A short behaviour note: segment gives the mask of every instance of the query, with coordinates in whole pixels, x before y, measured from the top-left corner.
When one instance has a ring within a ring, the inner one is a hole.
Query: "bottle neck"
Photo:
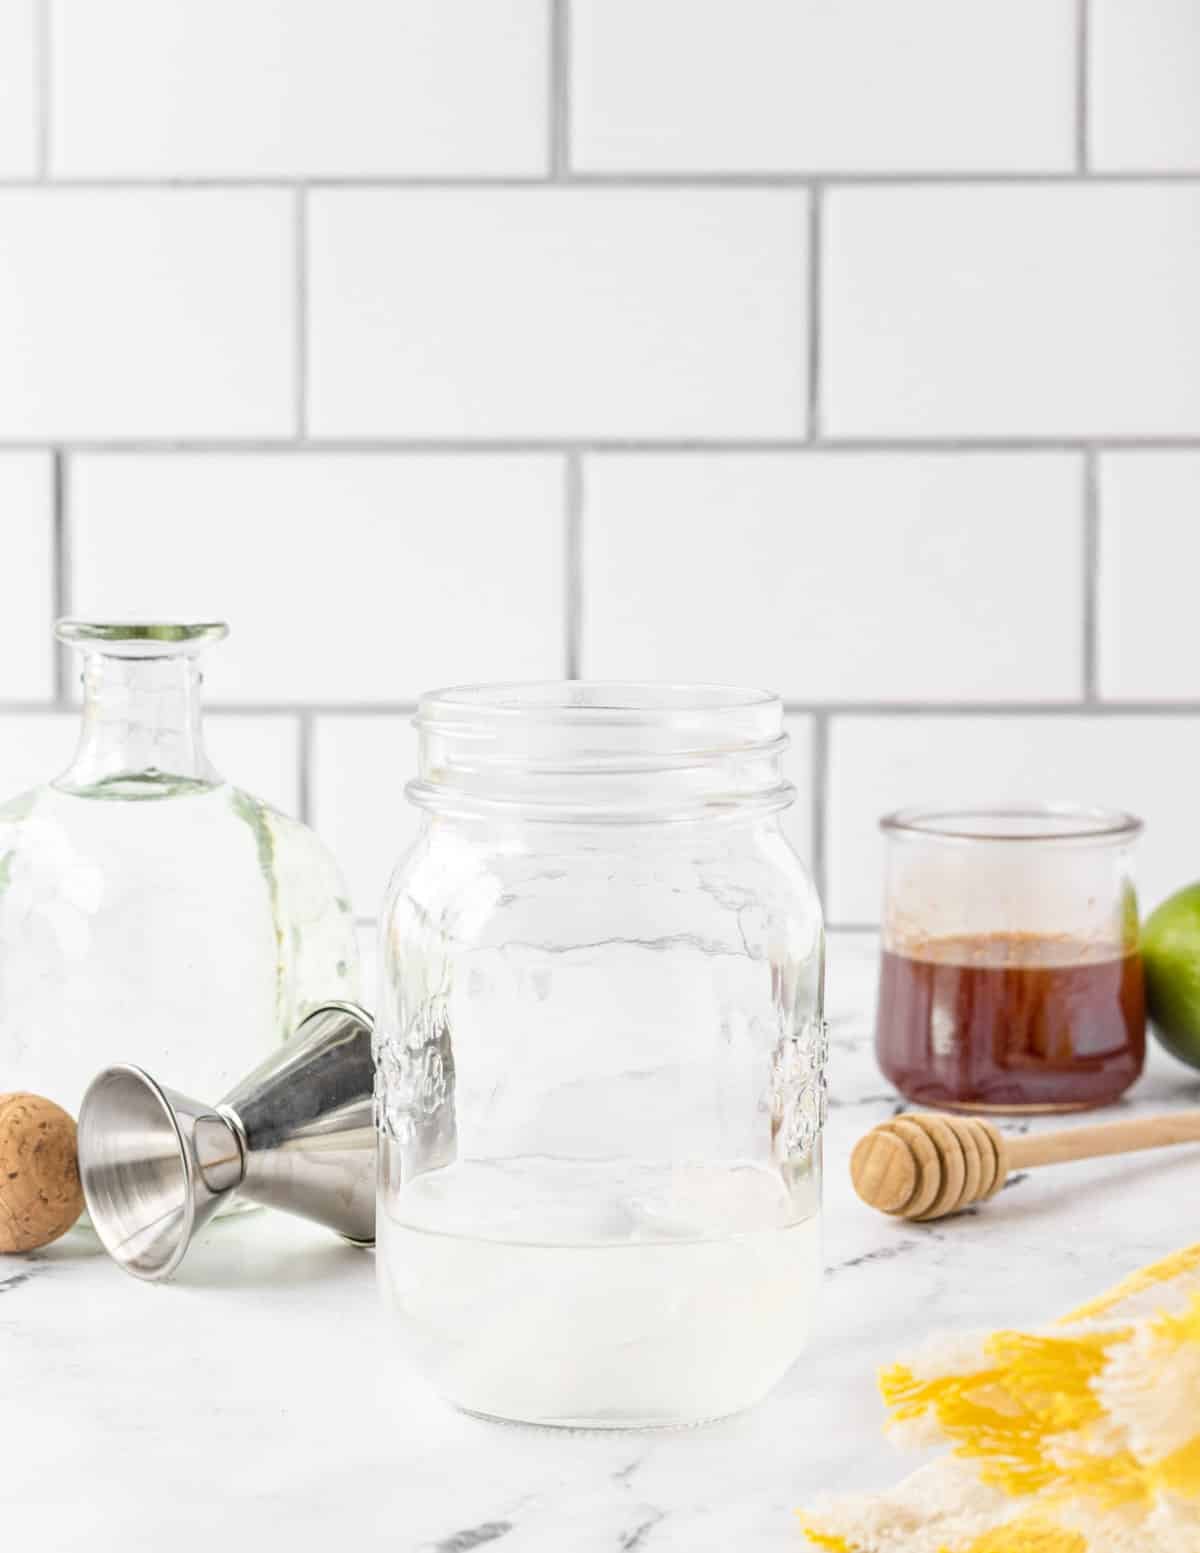
[[[209,762],[203,744],[200,696],[201,676],[193,655],[132,658],[95,651],[85,655],[82,680],[84,693],[81,739],[70,767],[54,784],[61,789],[90,796],[161,797],[216,784],[221,780]]]

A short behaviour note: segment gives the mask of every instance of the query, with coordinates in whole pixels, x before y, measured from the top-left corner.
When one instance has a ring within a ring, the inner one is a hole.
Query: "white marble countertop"
[[[278,1549],[384,1548],[403,1553],[708,1553],[767,1553],[804,1547],[791,1511],[818,1491],[883,1486],[912,1465],[883,1442],[873,1371],[934,1326],[1019,1324],[1053,1316],[1133,1268],[1197,1237],[1193,1206],[1200,1197],[1200,1148],[1073,1165],[1027,1175],[976,1215],[924,1228],[878,1217],[852,1197],[845,1168],[853,1140],[897,1105],[871,1057],[875,940],[847,934],[831,945],[829,1003],[833,1040],[826,1185],[827,1280],[814,1342],[776,1394],[749,1415],[691,1431],[639,1434],[573,1434],[480,1422],[436,1401],[392,1353],[375,1295],[372,1259],[313,1227],[267,1212],[212,1227],[171,1286],[144,1286],[118,1272],[79,1231],[37,1255],[0,1260],[0,1542],[16,1549],[26,1535],[47,1553]],[[1200,1104],[1200,1076],[1156,1053],[1124,1112]]]

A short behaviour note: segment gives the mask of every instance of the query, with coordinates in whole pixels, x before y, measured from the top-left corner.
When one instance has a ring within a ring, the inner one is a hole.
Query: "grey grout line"
[[[1085,701],[1091,704],[1098,703],[1099,611],[1100,556],[1098,458],[1093,448],[1085,454],[1082,525],[1082,691]]]
[[[821,402],[823,235],[823,188],[817,184],[811,191],[808,228],[808,261],[809,269],[807,294],[808,316],[807,382],[808,391],[808,435],[811,440],[819,439],[822,431]]]
[[[173,191],[240,190],[287,191],[302,183],[310,189],[395,191],[439,189],[464,192],[480,189],[552,190],[563,184],[581,188],[625,190],[801,190],[813,187],[912,188],[975,186],[1188,184],[1200,181],[1200,167],[1184,169],[1109,170],[1085,174],[1076,170],[876,171],[847,172],[834,169],[810,169],[794,172],[567,172],[560,181],[545,174],[497,174],[357,176],[267,177],[233,173],[200,177],[122,176],[61,177],[45,180],[54,189]],[[28,188],[44,181],[37,177],[0,177],[0,188]]]
[[[52,608],[54,621],[71,614],[70,563],[70,535],[68,517],[67,465],[62,449],[55,449],[52,455],[51,472],[52,556]],[[55,710],[68,705],[70,700],[70,651],[65,645],[54,641],[53,688]]]
[[[828,921],[824,924],[826,936],[835,934],[846,935],[879,935],[881,925],[877,922],[840,922]],[[378,931],[379,916],[356,916],[353,920],[355,928],[360,931]]]
[[[35,181],[44,182],[50,178],[51,140],[50,128],[52,83],[51,42],[52,28],[50,11],[52,0],[37,0],[34,23],[35,127]]]
[[[876,922],[844,922],[826,921],[824,925],[826,934],[865,935],[877,935],[880,931],[880,924]],[[378,930],[379,915],[356,915],[353,920],[355,928],[359,930]]]
[[[1076,0],[1075,63],[1074,95],[1075,101],[1075,169],[1078,174],[1087,174],[1089,162],[1090,73],[1090,0]]]
[[[1162,716],[1200,716],[1200,697],[1193,701],[1185,700],[1098,701],[1094,704],[1077,700],[1061,702],[997,701],[993,702],[939,701],[783,702],[788,716],[823,715],[841,718],[938,717],[1099,717],[1124,718]]]
[[[0,437],[0,452],[43,451],[60,445],[68,454],[140,453],[150,455],[192,452],[251,456],[261,453],[289,452],[310,455],[500,455],[511,454],[652,455],[680,453],[710,455],[794,454],[803,456],[874,453],[909,454],[1087,453],[1091,451],[1160,452],[1200,450],[1200,436],[1028,437],[822,437],[819,442],[794,438],[655,437],[569,438],[405,438],[306,438],[299,445],[294,437],[72,438],[51,443],[45,439]]]
[[[286,717],[301,723],[305,718],[332,717],[413,717],[416,711],[416,703],[328,703],[268,702],[264,701],[231,703],[205,698],[204,711],[207,716],[234,717]],[[47,700],[35,701],[12,699],[0,699],[0,714],[35,715],[52,715],[65,710],[78,713],[79,698],[71,698],[60,704]]]
[[[312,825],[313,760],[314,719],[312,713],[304,712],[300,718],[297,766],[297,804],[298,816],[304,824]]]
[[[308,200],[306,187],[301,185],[296,188],[294,202],[293,263],[295,355],[294,412],[297,438],[304,439],[307,427],[309,335],[308,238]]]
[[[565,462],[565,564],[565,677],[572,680],[581,677],[584,603],[583,572],[584,475],[582,459],[577,451],[569,453]]]
[[[819,713],[814,718],[811,757],[811,822],[812,828],[811,873],[822,907],[827,899],[828,867],[826,840],[829,781],[829,723],[827,714]]]
[[[282,701],[226,702],[205,700],[205,714],[228,716],[286,716],[298,718],[378,716],[377,717],[413,717],[418,707],[415,700],[389,702],[320,702]]]
[[[1200,717],[1200,698],[1194,701],[1098,701],[1093,704],[1080,701],[1064,702],[820,702],[784,701],[784,711],[789,717],[811,716],[816,720],[913,717],[946,718],[961,717],[1104,718],[1113,720],[1164,717]],[[205,700],[205,712],[210,715],[238,717],[288,717],[297,719],[327,717],[412,717],[416,711],[415,701],[377,702],[317,702],[260,700],[243,702]],[[0,714],[49,715],[66,709],[78,711],[78,703],[0,698]]]
[[[558,183],[570,179],[571,93],[570,27],[571,23],[569,0],[549,0],[548,93],[548,170],[550,179]]]

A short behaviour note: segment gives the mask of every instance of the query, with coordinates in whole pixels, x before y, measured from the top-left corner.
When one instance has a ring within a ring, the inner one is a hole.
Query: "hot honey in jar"
[[[969,811],[905,811],[882,822],[889,844],[876,1041],[877,1058],[884,1075],[910,1100],[929,1106],[1007,1112],[1066,1110],[1111,1104],[1139,1076],[1145,1055],[1145,1013],[1130,854],[1141,823],[1126,814],[1023,803]]]
[[[877,1055],[883,1073],[903,1094],[922,1104],[987,1110],[1052,1110],[1108,1104],[1117,1098],[1141,1072],[1145,1049],[1142,968],[1138,952],[1025,933],[935,938],[907,953],[883,952],[877,1030]]]

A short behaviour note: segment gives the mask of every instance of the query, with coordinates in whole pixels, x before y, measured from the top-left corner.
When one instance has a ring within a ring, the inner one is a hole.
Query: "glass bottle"
[[[1132,855],[1142,822],[1125,813],[1040,803],[1014,803],[974,809],[904,810],[882,820],[887,848],[876,1050],[882,1073],[909,1099],[921,1105],[996,1112],[1062,1111],[1112,1103],[1139,1076],[1145,1057],[1145,1014]]]
[[[824,1111],[823,928],[815,890],[779,822],[794,793],[779,769],[786,740],[779,701],[756,691],[574,682],[455,690],[427,696],[419,706],[420,772],[407,794],[425,812],[422,829],[394,876],[382,924],[376,1060],[381,1154],[377,1260],[382,1290],[410,1355],[448,1400],[474,1413],[546,1424],[615,1427],[690,1423],[736,1411],[759,1399],[791,1366],[805,1342],[819,1274],[820,1135]]]
[[[222,624],[92,624],[65,620],[57,637],[83,654],[83,726],[75,757],[64,774],[0,807],[0,1089],[37,1091],[76,1115],[83,1090],[99,1068],[120,1060],[179,1077],[192,1093],[219,1098],[321,1001],[357,996],[357,960],[353,920],[336,865],[312,831],[220,778],[206,758],[201,731],[199,652],[227,635]]]

